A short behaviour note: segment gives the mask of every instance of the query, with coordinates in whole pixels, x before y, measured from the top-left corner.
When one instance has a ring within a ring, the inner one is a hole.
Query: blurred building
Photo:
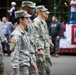
[[[60,20],[66,19],[68,21],[69,20],[70,10],[70,0],[29,0],[34,2],[38,5],[42,5],[42,4],[46,6],[49,10],[51,12],[50,15],[50,19],[52,15],[56,15]],[[0,3],[0,18],[2,18],[4,16],[8,16],[7,9],[10,9],[11,5],[10,5],[12,1],[15,1],[17,4],[17,9],[19,9],[21,5],[21,2],[25,0],[1,0]]]

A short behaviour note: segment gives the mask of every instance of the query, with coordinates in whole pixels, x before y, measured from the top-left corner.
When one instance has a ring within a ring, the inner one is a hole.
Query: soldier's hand
[[[36,57],[38,55],[38,51],[36,51],[35,53]]]
[[[51,48],[55,47],[54,46],[53,42],[52,44],[51,42]]]
[[[44,54],[42,50],[39,50],[38,53],[39,55],[43,55]]]
[[[37,70],[38,69],[37,66],[33,66],[33,70]]]

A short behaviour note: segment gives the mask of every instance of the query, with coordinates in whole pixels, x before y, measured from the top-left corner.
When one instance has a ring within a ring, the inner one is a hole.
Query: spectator
[[[57,58],[58,57],[59,51],[59,43],[62,31],[62,27],[61,23],[57,20],[56,16],[53,16],[52,18],[52,22],[50,23],[49,30],[50,37],[52,41],[52,42],[54,45],[54,54]]]
[[[70,4],[71,8],[71,12],[70,19],[71,21],[75,21],[76,23],[76,0],[71,0]]]
[[[15,17],[14,12],[17,10],[15,6],[16,6],[16,2],[11,2],[11,9],[6,11],[9,13],[10,13],[9,21],[11,21],[14,25],[15,21]]]
[[[3,17],[2,20],[2,27],[3,33],[9,42],[9,36],[14,29],[13,25],[10,21],[9,23],[6,17]],[[2,42],[3,50],[4,54],[6,51],[8,52],[8,56],[10,56],[9,43]],[[5,47],[6,45],[7,49],[5,51]]]

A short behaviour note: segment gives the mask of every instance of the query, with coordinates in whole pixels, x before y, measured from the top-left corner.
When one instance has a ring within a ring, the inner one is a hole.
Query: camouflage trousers
[[[46,61],[46,72],[50,73],[51,74],[52,70],[51,72],[52,68],[51,63],[47,58]]]
[[[3,56],[2,47],[0,43],[0,71],[4,71],[4,67],[3,60]]]
[[[24,66],[20,67],[20,75],[29,75],[29,67],[27,66]]]
[[[39,75],[46,75],[45,62],[45,56],[37,56],[37,64],[39,72]]]
[[[52,67],[51,57],[50,52],[50,47],[45,47],[45,56],[46,68],[46,72],[47,72],[51,73]]]
[[[35,71],[32,64],[34,64],[34,66],[37,66],[36,59],[36,58],[35,54],[31,54],[31,56],[32,60],[33,60],[31,65],[30,68],[30,75],[39,75],[38,70],[39,69],[36,70]]]
[[[25,65],[21,67],[20,67],[19,71],[20,70],[19,74],[20,72],[20,75],[31,75],[29,73],[29,69],[31,69],[27,66]],[[15,75],[14,71],[13,69],[11,75]]]

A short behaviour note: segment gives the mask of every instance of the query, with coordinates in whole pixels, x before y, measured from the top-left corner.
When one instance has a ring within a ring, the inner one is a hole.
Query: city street
[[[76,56],[70,55],[60,55],[59,58],[52,57],[52,64],[53,62],[52,67],[52,75],[76,75]],[[11,70],[10,61],[10,57],[6,56],[4,58],[5,68],[5,72],[9,75],[10,75],[12,68]]]

